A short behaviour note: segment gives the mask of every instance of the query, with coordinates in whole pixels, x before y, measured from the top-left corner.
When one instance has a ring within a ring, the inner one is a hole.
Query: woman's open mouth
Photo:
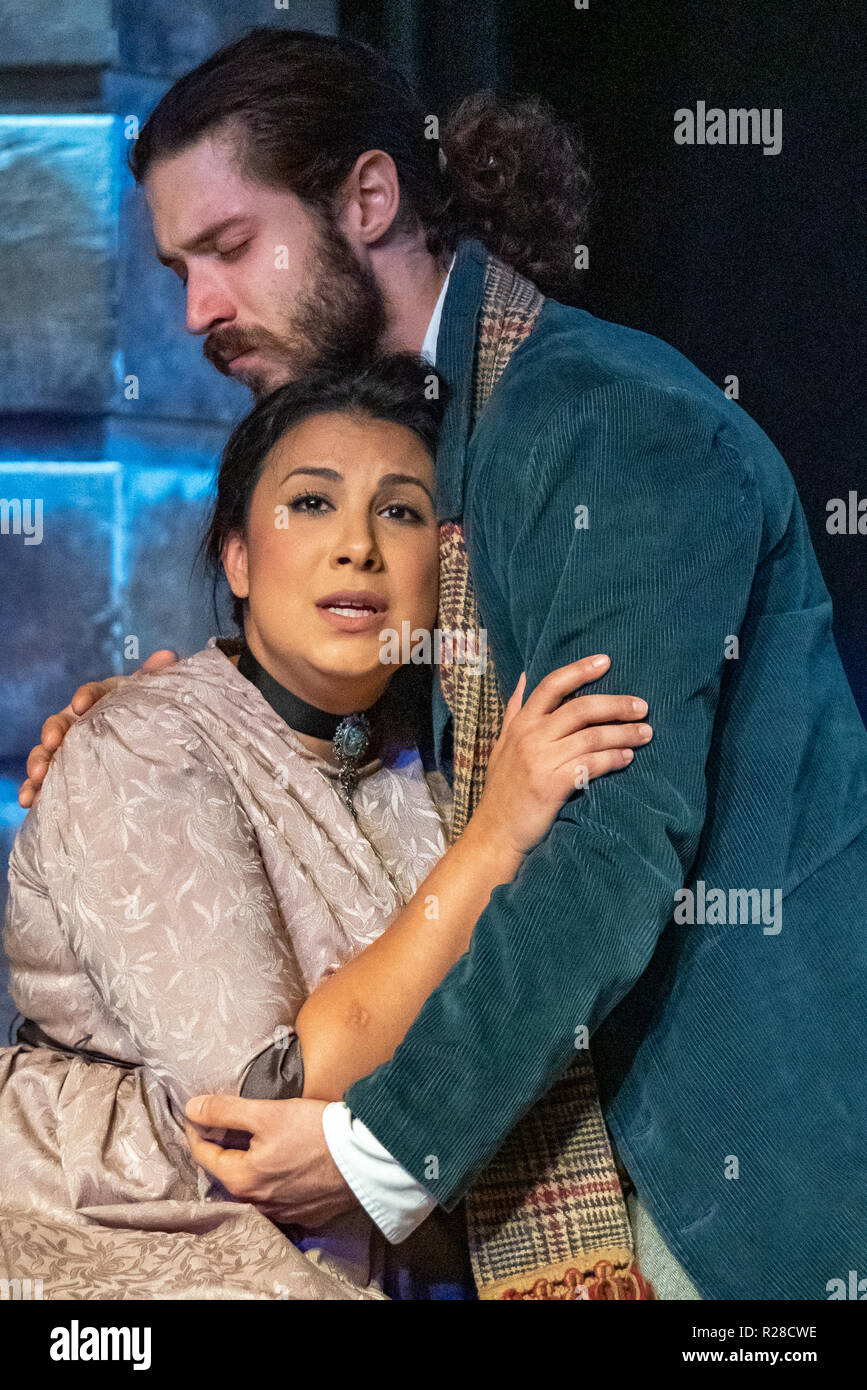
[[[333,627],[346,631],[366,631],[380,628],[388,607],[384,600],[372,595],[368,601],[367,595],[349,596],[340,594],[330,596],[316,605],[324,620]]]

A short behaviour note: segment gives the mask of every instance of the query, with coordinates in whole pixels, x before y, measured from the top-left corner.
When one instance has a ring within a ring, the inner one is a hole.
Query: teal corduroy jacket
[[[777,450],[750,417],[674,348],[650,336],[546,299],[535,330],[514,354],[470,438],[469,403],[486,252],[478,241],[460,242],[441,321],[436,364],[451,390],[437,466],[439,519],[462,518],[477,599],[505,699],[526,669],[528,694],[551,669],[601,650],[612,657],[609,672],[587,689],[646,697],[655,736],[625,771],[604,777],[571,797],[512,883],[495,889],[466,953],[427,1002],[392,1060],[349,1088],[345,1100],[396,1158],[450,1211],[523,1114],[571,1062],[579,1029],[587,1025],[606,1118],[641,1198],[705,1299],[824,1299],[851,1270],[867,1274],[867,735],[833,641],[831,608],[792,476]],[[433,719],[438,762],[450,775],[448,712],[437,687]]]

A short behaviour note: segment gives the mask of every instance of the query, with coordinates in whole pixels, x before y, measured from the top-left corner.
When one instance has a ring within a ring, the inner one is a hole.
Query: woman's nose
[[[335,549],[336,560],[338,564],[352,564],[369,570],[382,562],[376,538],[370,520],[366,518],[348,524]]]
[[[376,568],[378,564],[378,556],[376,552],[366,547],[361,548],[355,547],[349,548],[345,547],[337,554],[336,561],[337,565],[353,565],[359,568],[368,569]]]

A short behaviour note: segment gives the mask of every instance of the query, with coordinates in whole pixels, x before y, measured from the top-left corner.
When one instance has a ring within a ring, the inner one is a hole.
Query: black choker
[[[290,691],[269,674],[253,655],[248,646],[243,646],[237,668],[240,674],[253,683],[278,715],[295,731],[313,737],[331,740],[338,762],[341,787],[345,802],[355,818],[356,814],[352,799],[358,781],[358,771],[367,759],[379,729],[380,717],[385,704],[387,691],[367,710],[344,715],[321,710]]]

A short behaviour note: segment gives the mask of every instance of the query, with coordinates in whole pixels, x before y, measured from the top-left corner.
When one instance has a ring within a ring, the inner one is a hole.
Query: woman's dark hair
[[[414,432],[432,458],[435,458],[446,393],[445,385],[426,361],[410,354],[394,353],[368,359],[353,366],[344,362],[315,369],[300,378],[282,386],[261,401],[234,428],[224,448],[216,483],[216,496],[198,554],[212,572],[215,611],[218,615],[217,597],[222,571],[221,557],[224,545],[231,534],[245,530],[251,499],[270,449],[290,430],[310,416],[338,411],[398,424]],[[239,631],[243,632],[245,601],[233,596],[232,616]]]
[[[132,174],[141,182],[154,162],[181,152],[206,133],[221,129],[234,140],[245,175],[273,187],[286,188],[330,220],[338,214],[337,193],[362,151],[381,148],[393,158],[400,182],[400,205],[395,227],[404,233],[422,228],[430,254],[450,254],[460,236],[471,235],[550,294],[568,287],[577,245],[583,240],[589,203],[588,173],[579,136],[537,96],[520,96],[507,100],[485,90],[463,99],[438,132],[430,114],[400,70],[373,48],[357,40],[277,27],[255,29],[222,49],[176,82],[158,103],[128,154]]]

